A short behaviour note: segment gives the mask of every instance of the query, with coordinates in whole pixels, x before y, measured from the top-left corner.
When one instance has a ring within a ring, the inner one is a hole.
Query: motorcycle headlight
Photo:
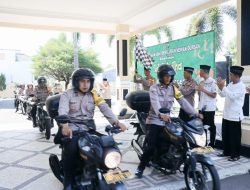
[[[192,134],[195,140],[197,145],[203,147],[206,145],[206,134],[204,133],[201,135],[193,133]]]
[[[105,166],[109,168],[110,169],[117,168],[121,161],[121,157],[122,157],[120,153],[121,152],[119,152],[115,150],[110,150],[112,151],[108,151],[105,156],[104,159]]]

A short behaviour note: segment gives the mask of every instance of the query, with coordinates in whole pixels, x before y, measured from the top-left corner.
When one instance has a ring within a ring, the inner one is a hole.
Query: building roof
[[[88,32],[110,34],[115,34],[118,25],[128,25],[130,34],[139,33],[168,23],[172,21],[197,12],[226,1],[228,0],[45,0],[41,1],[27,0],[0,0],[0,26],[5,26],[42,29],[50,29],[64,31],[69,31]]]

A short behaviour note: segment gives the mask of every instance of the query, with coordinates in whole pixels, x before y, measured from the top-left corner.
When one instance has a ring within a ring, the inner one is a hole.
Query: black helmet
[[[47,79],[45,77],[41,76],[42,77],[39,77],[37,81],[39,86],[42,85],[46,85],[47,83]]]
[[[160,82],[161,83],[163,83],[163,79],[164,75],[168,75],[171,76],[171,81],[170,81],[171,83],[174,79],[174,77],[176,73],[171,65],[163,64],[158,68],[157,75]]]
[[[89,91],[91,91],[93,88],[94,84],[95,76],[94,72],[90,69],[86,68],[82,68],[75,70],[72,74],[72,78],[71,76],[72,82],[72,87],[78,90],[79,90],[79,81],[83,79],[89,79],[91,84],[90,83],[90,87]]]

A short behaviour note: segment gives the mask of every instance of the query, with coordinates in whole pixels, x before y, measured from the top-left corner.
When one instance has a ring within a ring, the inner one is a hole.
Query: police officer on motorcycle
[[[38,81],[38,84],[35,88],[34,92],[34,96],[33,101],[35,101],[37,103],[45,103],[46,100],[49,95],[51,95],[51,91],[49,89],[47,85],[47,79],[44,77],[39,77],[37,83]],[[31,112],[31,114],[33,122],[33,127],[36,127],[36,116],[37,110],[37,106],[36,104],[32,107]]]
[[[19,86],[16,98],[16,105],[15,103],[16,107],[16,112],[17,112],[19,108],[19,104],[21,103],[21,99],[20,101],[21,96],[24,96],[25,89],[25,85],[23,84],[19,85]]]
[[[159,111],[160,108],[166,108],[170,110],[173,107],[174,99],[176,99],[180,105],[183,110],[191,116],[196,114],[194,109],[183,97],[183,96],[176,86],[173,83],[174,77],[176,73],[171,65],[164,64],[159,67],[157,72],[157,76],[159,80],[159,83],[154,85],[150,87],[150,92],[149,90],[151,107],[147,118],[146,123],[148,127],[148,132],[145,140],[147,145],[144,148],[143,153],[140,164],[137,169],[135,174],[138,178],[142,177],[144,169],[150,160],[150,158],[154,153],[154,151],[157,146],[157,141],[159,138],[160,133],[161,133],[166,122],[171,122],[170,115],[161,113]]]
[[[95,106],[98,106],[100,110],[107,119],[111,125],[117,125],[123,131],[127,129],[125,125],[119,122],[118,120],[103,98],[101,98],[93,88],[94,84],[95,76],[92,70],[85,68],[81,68],[74,71],[72,75],[72,88],[64,92],[61,96],[59,104],[59,109],[58,111],[59,115],[68,115],[74,123],[75,123],[84,130],[89,131],[91,128],[95,130],[95,126],[93,118],[94,114]],[[64,189],[68,190],[72,189],[72,185],[73,181],[74,173],[77,166],[76,164],[79,157],[78,152],[77,139],[73,138],[72,137],[73,131],[77,129],[75,125],[69,123],[61,125],[62,136],[71,137],[72,139],[64,145],[64,149],[62,157],[63,162],[64,176]]]
[[[33,85],[32,83],[28,83],[26,86],[25,95],[25,100],[26,100],[24,104],[24,110],[25,114],[27,113],[28,115],[28,118],[30,118],[30,113],[29,113],[31,111],[28,111],[28,113],[27,112],[27,106],[28,106],[27,103],[28,99],[33,96],[34,96],[34,92]]]

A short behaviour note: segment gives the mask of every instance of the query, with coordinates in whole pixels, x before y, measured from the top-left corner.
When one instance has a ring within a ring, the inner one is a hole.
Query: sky
[[[60,31],[27,29],[15,28],[0,27],[0,49],[11,49],[20,50],[21,52],[30,56],[34,56],[38,52],[39,48],[45,44],[49,39],[58,37],[61,32]],[[92,48],[98,53],[101,64],[104,68],[110,65],[116,65],[116,52],[115,41],[114,41],[110,48],[107,43],[107,35],[97,35],[96,42],[92,45],[90,44],[89,35],[90,34],[82,33],[81,38],[80,46],[83,48]],[[185,37],[187,25],[192,17],[193,16],[189,16],[171,23],[169,25],[173,30],[174,35],[174,39],[179,39]],[[224,28],[224,45],[228,43],[230,40],[236,36],[236,24],[227,17],[225,17]],[[144,45],[149,46],[156,45],[157,41],[155,37],[151,36],[145,37]],[[224,50],[217,58],[217,61],[223,61],[225,52]],[[69,40],[72,40],[72,33],[64,32]],[[163,40],[164,43],[164,37]]]

